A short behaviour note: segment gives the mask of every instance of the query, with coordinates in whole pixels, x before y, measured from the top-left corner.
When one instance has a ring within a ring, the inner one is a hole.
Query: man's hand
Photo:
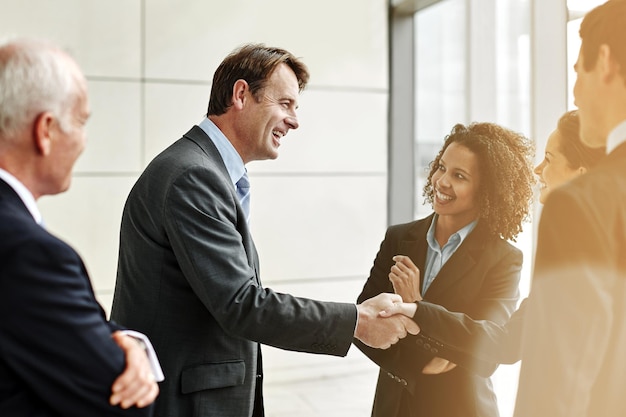
[[[145,407],[152,403],[156,398],[159,392],[159,388],[154,376],[148,359],[146,353],[137,340],[118,331],[112,334],[113,339],[125,353],[126,361],[126,368],[122,374],[114,381],[112,388],[112,394],[109,401],[111,405],[120,405],[120,407],[125,409],[135,406],[139,408]]]
[[[435,357],[427,364],[426,364],[422,371],[423,374],[431,374],[429,375],[439,374],[450,371],[456,367],[456,364],[445,359],[439,357]]]
[[[409,257],[402,255],[397,255],[392,258],[396,264],[390,268],[389,279],[393,286],[395,293],[400,295],[404,302],[408,302],[421,301],[422,299],[420,288],[420,271],[415,265]]]
[[[357,306],[359,316],[354,336],[369,347],[387,349],[409,333],[414,335],[418,334],[420,330],[418,325],[410,318],[414,315],[417,307],[414,303],[402,303],[401,297],[396,294],[391,294],[383,293],[365,301]],[[393,311],[394,313],[384,317],[381,313],[385,311]]]

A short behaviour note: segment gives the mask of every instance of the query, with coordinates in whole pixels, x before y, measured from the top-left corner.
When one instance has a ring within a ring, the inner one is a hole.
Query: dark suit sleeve
[[[623,225],[612,227],[610,222],[623,217],[608,210],[616,204],[606,204],[607,212],[599,212],[597,198],[587,200],[576,188],[565,187],[553,191],[544,205],[539,226],[537,248],[533,278],[524,327],[523,353],[515,415],[520,417],[541,416],[587,416],[591,396],[594,390],[613,388],[593,386],[611,344],[611,328],[616,320],[625,320],[613,315],[614,291],[622,291],[615,285],[624,279],[616,274],[614,259],[624,257],[614,253],[614,239],[624,239],[619,234]],[[607,192],[598,192],[595,183],[597,197],[611,199],[614,188]]]
[[[488,320],[475,320],[466,314],[458,312],[452,312],[439,305],[423,301],[419,303],[419,307],[414,319],[421,329],[420,335],[424,338],[424,343],[436,344],[439,348],[438,355],[468,369],[476,372],[485,376],[490,376],[480,371],[485,369],[489,370],[493,363],[513,364],[521,358],[521,335],[526,299],[504,326]]]
[[[41,238],[26,239],[2,260],[0,286],[0,305],[2,320],[0,324],[0,344],[1,356],[16,379],[16,384],[22,391],[21,395],[31,398],[34,408],[39,406],[53,410],[55,415],[83,417],[88,416],[151,416],[151,408],[125,410],[108,404],[112,383],[125,367],[124,354],[111,338],[111,330],[99,305],[96,301],[82,262],[76,253],[65,244],[47,234]]]
[[[255,264],[249,260],[256,257],[256,253],[252,256],[246,251],[254,248],[244,219],[239,210],[232,187],[225,186],[221,174],[199,167],[190,167],[171,185],[166,204],[166,230],[178,263],[194,292],[226,332],[247,339],[284,349],[344,356],[350,348],[357,318],[356,305],[349,303],[322,302],[275,292],[261,285]]]

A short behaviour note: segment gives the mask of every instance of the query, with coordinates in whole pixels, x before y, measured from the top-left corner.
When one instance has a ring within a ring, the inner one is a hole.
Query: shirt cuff
[[[146,353],[156,381],[160,382],[164,380],[164,375],[155,351],[150,341],[147,336],[139,332],[132,330],[121,330],[122,333],[129,336],[134,338],[140,340],[145,346]]]

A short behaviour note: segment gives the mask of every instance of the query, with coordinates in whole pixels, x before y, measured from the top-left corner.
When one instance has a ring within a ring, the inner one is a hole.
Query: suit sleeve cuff
[[[164,375],[155,351],[150,341],[147,336],[139,332],[131,330],[121,330],[122,333],[136,339],[142,343],[146,352],[151,367],[156,381],[160,382],[164,380]]]

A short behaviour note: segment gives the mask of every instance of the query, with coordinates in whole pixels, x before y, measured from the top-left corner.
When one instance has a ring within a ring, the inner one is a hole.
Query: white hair
[[[17,39],[0,43],[0,137],[9,140],[32,123],[38,115],[44,112],[50,112],[58,119],[61,129],[65,131],[70,131],[70,111],[77,97],[78,88],[75,63],[67,54],[57,47],[45,41],[29,39]]]

